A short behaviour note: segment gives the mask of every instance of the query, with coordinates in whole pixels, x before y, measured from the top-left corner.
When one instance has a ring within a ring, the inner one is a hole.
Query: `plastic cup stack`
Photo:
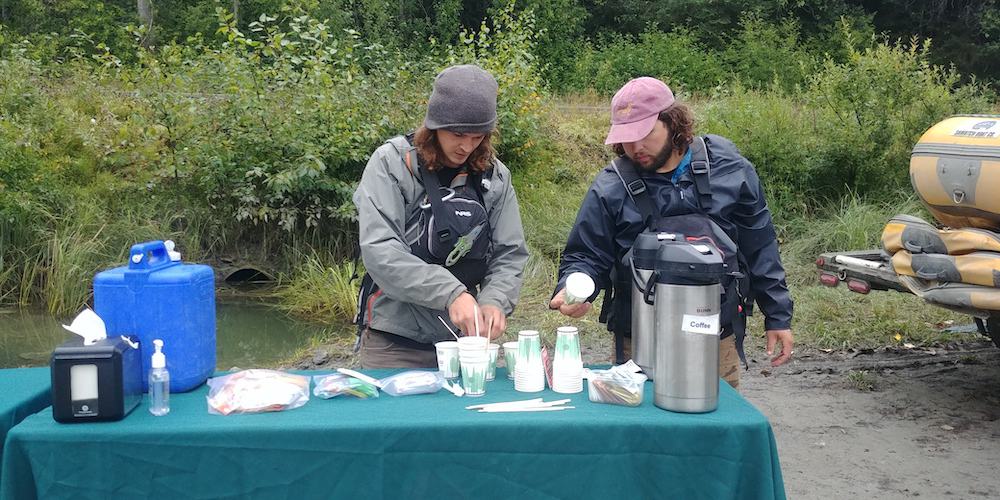
[[[518,338],[518,353],[516,361],[515,379],[515,390],[521,392],[538,392],[544,390],[545,379],[543,363],[541,357],[541,350],[539,332],[531,330],[519,331]]]
[[[552,383],[552,389],[556,392],[569,394],[583,392],[583,367],[580,346],[578,328],[569,326],[558,327],[553,364]]]
[[[518,352],[519,341],[512,341],[503,343],[504,354],[507,371],[507,375],[508,379],[513,380],[515,379],[515,371]]]
[[[485,394],[485,384],[489,366],[489,338],[482,336],[467,336],[458,338],[458,352],[461,365],[462,384],[467,396],[480,396]]]
[[[435,344],[439,370],[446,379],[454,380],[458,378],[460,374],[459,346],[458,342],[452,341],[442,341]]]
[[[490,343],[488,346],[489,363],[487,372],[486,381],[493,381],[495,378],[496,366],[499,352],[500,344]]]

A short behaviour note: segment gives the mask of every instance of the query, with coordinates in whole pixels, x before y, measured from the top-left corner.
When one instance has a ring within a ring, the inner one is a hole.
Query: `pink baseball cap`
[[[652,131],[660,112],[670,107],[675,101],[673,93],[665,83],[657,79],[649,77],[640,77],[629,81],[616,93],[612,100],[611,113],[611,127],[604,144],[617,144],[634,142],[643,138]]]

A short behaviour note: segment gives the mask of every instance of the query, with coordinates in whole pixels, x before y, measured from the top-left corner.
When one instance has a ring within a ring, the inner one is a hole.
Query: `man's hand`
[[[583,316],[591,309],[592,305],[590,302],[586,302],[575,304],[565,304],[565,287],[556,294],[550,302],[549,307],[551,309],[557,309],[562,314],[572,318],[579,318]]]
[[[476,335],[476,320],[479,319],[480,323],[480,328],[485,332],[486,325],[482,323],[482,319],[481,314],[477,319],[476,309],[478,305],[474,297],[467,292],[462,292],[448,307],[448,311],[450,319],[465,335]]]
[[[506,327],[506,319],[501,309],[496,306],[487,304],[480,306],[481,321],[480,325],[481,333],[488,335],[491,341],[497,339],[503,334]],[[475,335],[474,331],[470,334]]]
[[[780,330],[766,330],[767,339],[766,346],[766,352],[769,357],[773,356],[771,359],[771,365],[775,367],[783,364],[789,360],[793,353],[793,335],[791,329],[784,329]],[[773,357],[775,346],[780,340],[780,354]]]

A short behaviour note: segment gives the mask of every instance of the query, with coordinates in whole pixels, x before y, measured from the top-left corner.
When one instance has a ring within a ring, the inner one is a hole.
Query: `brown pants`
[[[363,369],[394,368],[438,368],[436,350],[425,350],[401,345],[393,341],[391,337],[367,328],[362,334],[360,348],[360,361]]]
[[[719,372],[721,377],[732,387],[738,390],[740,382],[740,362],[735,342],[735,335],[730,335],[720,341],[719,366]]]
[[[719,363],[719,369],[720,377],[724,379],[729,385],[735,389],[739,389],[740,379],[740,362],[735,343],[735,336],[731,335],[720,340]],[[626,338],[624,349],[625,359],[631,359],[631,342]]]

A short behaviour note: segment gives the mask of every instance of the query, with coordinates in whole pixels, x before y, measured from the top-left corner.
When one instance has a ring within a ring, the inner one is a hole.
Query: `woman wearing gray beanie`
[[[480,335],[498,339],[518,299],[527,252],[510,170],[496,158],[491,142],[497,119],[497,82],[488,72],[472,64],[448,67],[436,76],[423,125],[412,134],[394,137],[374,151],[353,197],[358,211],[360,252],[367,271],[362,283],[357,318],[361,364],[366,368],[439,367],[434,343],[454,340],[450,329],[458,335]]]

